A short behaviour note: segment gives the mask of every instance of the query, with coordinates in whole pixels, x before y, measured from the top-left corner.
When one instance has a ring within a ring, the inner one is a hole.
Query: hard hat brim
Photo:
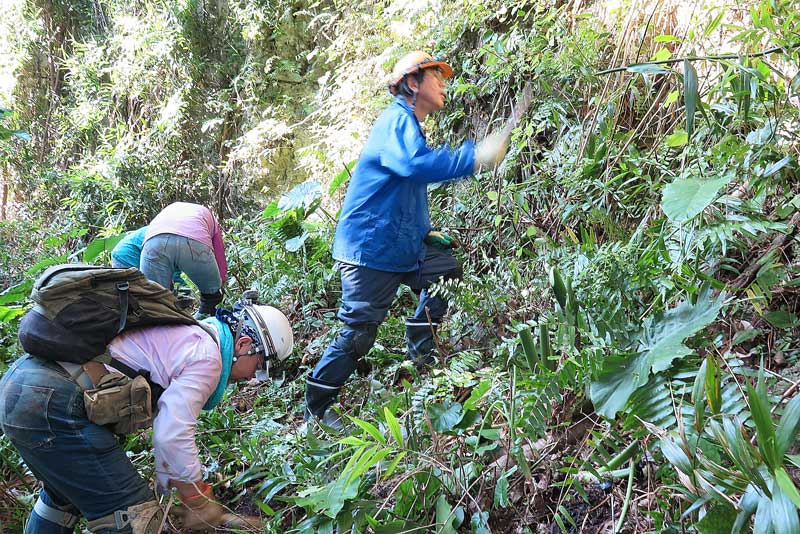
[[[444,79],[450,79],[454,74],[454,70],[447,62],[439,60],[432,60],[428,59],[421,62],[406,70],[400,74],[395,74],[393,79],[389,86],[390,90],[394,94],[398,86],[405,76],[414,74],[422,70],[433,68],[439,68]]]
[[[425,64],[420,68],[424,69],[438,67],[440,70],[444,79],[448,79],[452,77],[454,73],[453,68],[447,63],[443,61],[437,61]]]

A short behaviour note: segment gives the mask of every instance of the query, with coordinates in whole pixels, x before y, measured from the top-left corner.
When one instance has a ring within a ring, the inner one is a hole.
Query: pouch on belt
[[[144,376],[137,376],[132,379],[120,373],[112,372],[102,377],[94,389],[86,390],[84,394],[84,401],[87,417],[92,422],[99,425],[109,425],[115,434],[128,434],[151,426],[153,417],[152,411],[150,386]]]

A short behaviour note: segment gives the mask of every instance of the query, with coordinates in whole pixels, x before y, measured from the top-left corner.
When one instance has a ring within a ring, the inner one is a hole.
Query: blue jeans
[[[132,264],[126,261],[114,257],[112,252],[111,265],[114,268],[123,268],[134,267],[138,269],[140,267],[140,263]],[[175,271],[172,278],[172,282],[175,287],[186,287],[186,284],[182,278],[180,271]]]
[[[153,492],[139,475],[110,430],[90,422],[86,417],[83,400],[83,391],[58,364],[26,355],[15,362],[0,380],[0,428],[17,450],[30,470],[43,485],[39,497],[46,505],[76,516],[84,515],[89,521],[123,510],[129,506],[155,499]],[[26,528],[26,534],[72,534],[73,529],[47,520],[34,511],[31,515]],[[131,532],[127,529],[103,529],[95,531],[104,534]]]
[[[462,273],[459,263],[451,253],[427,246],[425,259],[419,270],[403,273],[388,272],[342,263],[338,264],[342,285],[342,302],[337,316],[346,324],[325,352],[308,379],[306,385],[307,412],[321,418],[325,411],[335,400],[341,387],[355,370],[359,359],[368,353],[375,340],[378,326],[385,318],[400,285],[405,284],[421,295],[414,315],[406,320],[406,334],[409,356],[414,360],[425,358],[433,349],[433,332],[447,311],[447,302],[439,296],[432,296],[428,290],[431,283],[449,279],[461,279]]]
[[[159,234],[147,240],[143,245],[139,268],[146,277],[168,289],[172,287],[173,274],[177,271],[185,273],[188,277],[198,288],[201,294],[210,294],[217,293],[221,288],[222,284],[220,271],[212,248],[205,244],[193,239],[173,234]]]

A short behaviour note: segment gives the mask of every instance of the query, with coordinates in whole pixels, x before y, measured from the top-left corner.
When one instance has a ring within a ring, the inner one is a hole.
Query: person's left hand
[[[438,231],[431,231],[425,236],[424,242],[428,245],[441,249],[447,249],[458,248],[460,244],[457,239],[445,233]]]

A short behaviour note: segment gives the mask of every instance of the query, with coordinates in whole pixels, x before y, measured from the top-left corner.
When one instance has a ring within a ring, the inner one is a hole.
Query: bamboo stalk
[[[775,53],[800,47],[800,43],[784,47],[774,47],[760,52],[748,54],[726,54],[706,56],[689,56],[649,62],[636,63],[604,70],[595,73],[595,75],[604,75],[628,70],[631,66],[674,64],[686,61],[713,61],[733,59],[738,59],[741,57],[746,57],[750,58],[766,56]]]

